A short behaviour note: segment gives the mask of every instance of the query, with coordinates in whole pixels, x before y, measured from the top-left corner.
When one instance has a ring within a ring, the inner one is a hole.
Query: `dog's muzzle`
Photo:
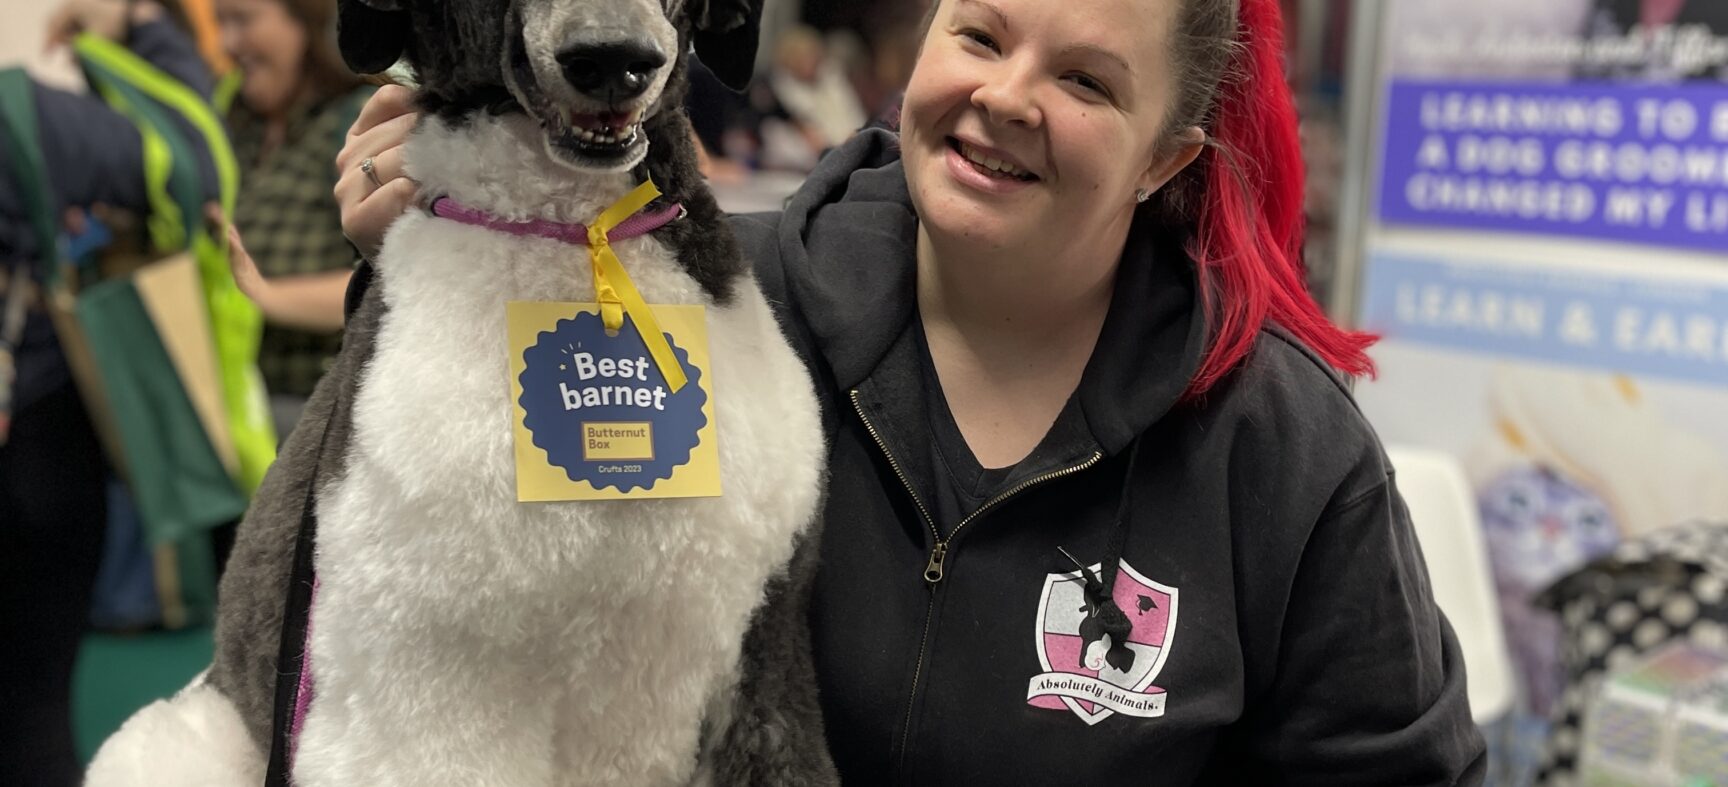
[[[616,105],[638,98],[653,84],[657,71],[667,63],[667,57],[654,42],[629,40],[572,46],[558,53],[556,57],[566,81],[583,96],[608,105]]]

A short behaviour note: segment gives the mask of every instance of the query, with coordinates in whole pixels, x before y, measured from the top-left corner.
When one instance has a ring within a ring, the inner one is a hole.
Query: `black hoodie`
[[[826,520],[812,622],[829,741],[849,784],[1472,784],[1482,781],[1485,748],[1469,714],[1460,648],[1433,600],[1421,553],[1384,453],[1341,379],[1309,350],[1274,328],[1262,332],[1251,357],[1200,401],[1181,397],[1208,341],[1192,265],[1176,235],[1138,222],[1127,243],[1108,317],[1078,389],[1042,443],[979,498],[950,494],[958,478],[942,457],[965,452],[930,375],[915,307],[915,220],[894,136],[874,130],[831,153],[782,213],[733,222],[763,288],[815,378],[831,440]]]
[[[831,445],[822,549],[811,619],[829,743],[844,780],[853,785],[1015,785],[1198,784],[1429,785],[1482,783],[1484,742],[1471,720],[1459,644],[1434,602],[1419,546],[1380,444],[1340,378],[1305,347],[1270,326],[1246,361],[1200,401],[1181,397],[1207,346],[1194,270],[1177,235],[1137,224],[1128,239],[1109,314],[1079,387],[1042,442],[971,505],[948,462],[964,450],[922,353],[914,287],[915,219],[893,135],[869,130],[829,155],[781,215],[737,217],[733,224],[760,283],[815,380]],[[364,265],[351,284],[350,304],[370,279]]]

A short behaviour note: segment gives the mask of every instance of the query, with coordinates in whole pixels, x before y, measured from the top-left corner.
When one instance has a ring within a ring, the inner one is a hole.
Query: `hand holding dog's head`
[[[614,171],[635,166],[646,153],[643,122],[676,105],[681,91],[667,89],[670,82],[683,79],[685,54],[692,47],[722,81],[739,89],[746,85],[754,65],[762,0],[339,0],[339,44],[350,67],[361,73],[377,73],[404,59],[414,68],[427,107],[448,118],[479,110],[520,109],[539,121],[554,157],[576,168]]]

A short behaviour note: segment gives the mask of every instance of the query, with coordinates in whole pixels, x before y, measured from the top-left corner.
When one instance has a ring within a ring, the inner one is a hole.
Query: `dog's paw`
[[[188,787],[253,787],[263,782],[266,758],[247,733],[243,722],[233,703],[212,687],[196,681],[171,699],[156,701],[137,712],[100,747],[87,772],[85,787],[141,787],[161,785],[184,785]]]

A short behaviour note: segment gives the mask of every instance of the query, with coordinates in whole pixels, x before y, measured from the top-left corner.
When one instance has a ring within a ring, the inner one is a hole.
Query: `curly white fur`
[[[739,287],[734,304],[708,311],[723,498],[539,505],[516,503],[504,304],[510,300],[585,301],[594,297],[586,250],[548,240],[513,237],[415,214],[393,226],[377,266],[389,312],[357,399],[348,474],[320,496],[319,590],[310,645],[317,692],[296,756],[297,785],[666,785],[686,783],[694,771],[703,711],[712,697],[730,689],[743,635],[767,579],[787,563],[797,534],[814,516],[823,457],[816,405],[802,364],[789,349],[757,288]],[[427,188],[496,214],[514,216],[593,216],[633,185],[623,178],[573,178],[517,139],[525,130],[496,118],[475,120],[459,131],[431,120],[408,143],[408,168]],[[614,244],[636,285],[651,304],[704,304],[706,296],[666,249],[650,237]]]
[[[86,775],[86,785],[109,787],[158,787],[165,784],[189,787],[250,787],[262,784],[265,774],[264,756],[251,741],[233,704],[205,682],[201,674],[171,699],[154,702],[132,716],[98,751]]]
[[[593,285],[586,250],[549,240],[517,238],[416,213],[394,224],[375,265],[388,309],[356,395],[346,472],[318,491],[317,595],[309,641],[316,694],[298,743],[293,775],[297,787],[479,785],[676,785],[698,780],[699,735],[729,704],[745,631],[769,577],[784,569],[799,534],[816,515],[824,447],[809,379],[753,282],[743,282],[727,307],[713,306],[669,250],[651,237],[619,241],[613,247],[648,303],[706,304],[722,498],[537,504],[516,503],[504,303],[511,301],[592,301]],[[574,177],[536,145],[533,122],[519,116],[474,118],[459,129],[428,118],[406,144],[407,167],[426,189],[501,216],[576,221],[592,218],[634,185],[623,175]],[[230,702],[212,689],[196,685],[138,715],[105,746],[90,777],[90,785],[257,785],[264,763]]]

